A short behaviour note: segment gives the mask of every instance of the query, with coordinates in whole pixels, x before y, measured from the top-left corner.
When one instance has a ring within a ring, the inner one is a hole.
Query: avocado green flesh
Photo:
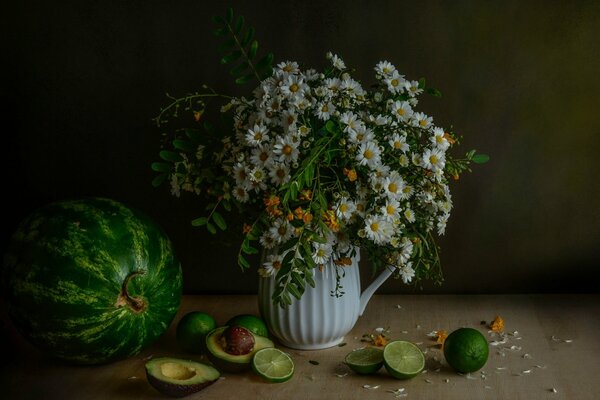
[[[220,374],[216,369],[208,365],[192,361],[166,357],[154,359],[146,363],[146,370],[147,378],[150,384],[161,393],[174,397],[182,397],[199,391],[212,384],[219,378]]]
[[[223,333],[227,327],[220,327],[209,333],[206,338],[206,345],[208,352],[208,356],[212,363],[218,368],[228,372],[240,372],[249,369],[254,353],[264,348],[274,347],[274,343],[269,339],[252,333],[255,343],[253,350],[250,353],[242,355],[232,355],[224,351],[221,344],[221,338]]]

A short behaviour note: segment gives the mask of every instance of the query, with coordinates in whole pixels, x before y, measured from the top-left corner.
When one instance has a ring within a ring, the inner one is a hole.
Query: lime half
[[[413,343],[405,341],[394,341],[387,344],[383,351],[384,364],[389,374],[395,378],[400,379],[409,379],[419,374],[424,369],[425,363],[425,358],[421,350]]]
[[[371,347],[366,347],[364,348],[358,349],[351,352],[345,357],[345,363],[355,372],[359,374],[372,374],[378,371],[383,366],[383,350]]]
[[[270,382],[280,383],[289,380],[292,376],[294,372],[294,364],[289,355],[275,348],[265,348],[256,352],[252,360],[252,369],[261,377]]]

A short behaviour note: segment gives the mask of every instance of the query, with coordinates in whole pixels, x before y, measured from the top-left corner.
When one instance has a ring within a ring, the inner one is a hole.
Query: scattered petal
[[[381,386],[379,385],[373,386],[366,384],[362,386],[366,389],[373,390],[377,389]]]
[[[417,324],[416,327],[416,329],[420,330],[421,329],[421,325]]]
[[[429,379],[425,379],[425,382],[431,384],[434,382]]]
[[[153,358],[153,354],[152,354],[144,358],[142,359],[147,361],[152,359]]]
[[[523,369],[522,374],[529,374],[533,371],[530,369],[526,370],[524,370]]]
[[[396,306],[397,309],[402,309],[402,306],[398,304]]]
[[[552,335],[552,340],[558,342],[570,343],[573,342],[573,339],[561,339],[557,337],[554,335]]]
[[[524,354],[523,354],[522,358],[527,359],[531,359],[532,357],[530,354],[526,353]]]
[[[534,365],[534,367],[541,369],[545,369],[548,367],[544,365]]]
[[[425,369],[421,371],[422,374],[426,373],[429,371]]]
[[[409,332],[405,330],[404,330],[402,331],[401,332],[401,333],[406,334],[410,333]]]
[[[385,328],[381,327],[377,327],[379,328],[375,328],[375,330],[377,333],[381,333],[385,331]]]
[[[487,385],[483,388],[488,389],[492,389],[492,387],[491,386],[487,386]]]
[[[496,367],[497,370],[505,370],[508,368],[506,367]]]
[[[450,381],[451,380],[447,378],[445,379],[444,380],[445,383],[449,383]]]
[[[555,393],[557,393],[558,392],[556,388],[552,388],[551,387],[550,392]]]
[[[348,375],[348,372],[341,374],[336,373],[335,375],[339,378],[342,378]]]
[[[497,346],[502,344],[506,344],[508,342],[508,338],[506,337],[505,336],[502,340],[498,341],[497,340],[495,341],[490,342],[490,345],[493,346]]]
[[[131,380],[139,379],[135,376],[131,376],[126,379]]]

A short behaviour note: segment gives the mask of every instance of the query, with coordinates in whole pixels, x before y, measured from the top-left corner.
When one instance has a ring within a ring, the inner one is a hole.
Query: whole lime
[[[188,313],[182,317],[177,326],[176,332],[176,336],[178,344],[184,351],[197,354],[200,354],[204,352],[206,335],[217,327],[215,319],[210,315],[206,313],[197,311],[193,311]]]
[[[481,332],[472,328],[461,328],[452,332],[446,339],[444,343],[444,355],[446,360],[451,367],[457,371],[463,373],[467,373],[477,371],[483,367],[488,359],[489,349],[487,340]]]
[[[257,335],[265,337],[268,337],[268,330],[266,325],[264,321],[260,318],[256,316],[248,314],[242,314],[233,317],[227,321],[226,326],[240,326],[245,328]]]

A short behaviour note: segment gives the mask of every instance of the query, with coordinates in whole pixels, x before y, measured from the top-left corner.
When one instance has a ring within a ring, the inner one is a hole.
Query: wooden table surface
[[[399,398],[416,399],[600,399],[600,295],[483,295],[479,296],[455,295],[379,295],[373,297],[365,312],[345,340],[346,346],[317,351],[299,351],[288,349],[296,365],[295,376],[284,384],[266,384],[251,372],[236,374],[225,373],[218,382],[187,399],[391,399]],[[170,356],[203,360],[183,353],[177,347],[174,336],[175,323],[186,311],[199,310],[213,314],[220,324],[237,313],[257,313],[256,296],[186,296],[177,318],[166,335],[144,352],[130,359],[103,366],[89,367],[70,366],[43,356],[25,342],[17,342],[16,359],[10,363],[2,362],[1,375],[2,399],[166,399],[147,383],[143,365],[149,357]],[[362,335],[380,327],[389,328],[391,339],[406,339],[417,343],[426,354],[426,371],[409,381],[392,379],[383,369],[373,376],[356,376],[342,364],[345,354],[364,345],[360,340]],[[482,370],[469,376],[462,376],[452,371],[443,361],[443,353],[427,335],[430,331],[443,329],[450,331],[463,326],[480,329],[491,341],[496,340],[480,322],[492,320],[498,314],[505,320],[508,342],[491,347],[489,360]]]

